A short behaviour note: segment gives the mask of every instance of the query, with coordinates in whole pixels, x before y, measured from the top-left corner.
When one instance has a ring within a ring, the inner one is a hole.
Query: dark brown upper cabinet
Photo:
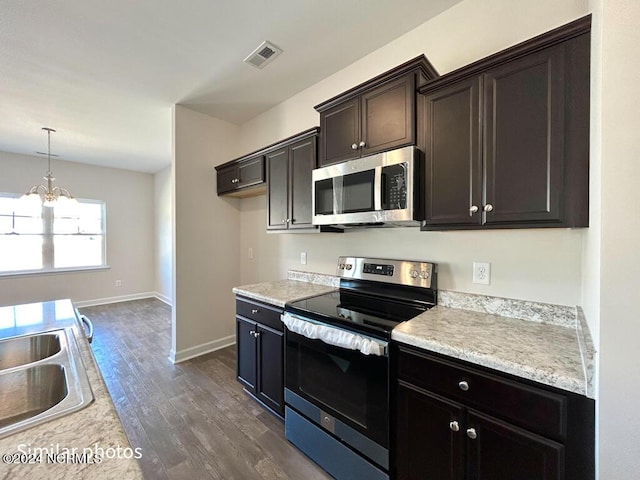
[[[321,125],[319,166],[325,166],[350,159],[396,148],[407,145],[416,144],[416,88],[437,77],[437,73],[426,57],[422,55],[314,107],[320,114]]]
[[[425,174],[425,219],[422,230],[486,228],[567,227],[587,227],[588,221],[590,16],[576,21],[429,82],[420,89],[423,115],[419,123],[424,130]]]
[[[312,176],[311,172],[317,165],[317,142],[318,128],[313,128],[280,142],[279,146],[266,154],[267,174],[267,230],[274,230],[309,229],[314,228],[312,224],[312,198],[311,194]]]
[[[252,154],[251,155],[239,158],[215,167],[217,172],[217,196],[224,195],[239,197],[244,197],[263,194],[265,191],[265,156]]]

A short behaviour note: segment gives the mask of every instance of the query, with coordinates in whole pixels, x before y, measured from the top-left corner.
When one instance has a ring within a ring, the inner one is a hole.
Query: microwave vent
[[[249,55],[243,61],[259,69],[263,68],[277,57],[283,51],[268,41],[265,41],[260,45]]]

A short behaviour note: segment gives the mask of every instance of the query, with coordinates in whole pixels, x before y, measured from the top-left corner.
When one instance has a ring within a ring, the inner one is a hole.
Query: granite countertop
[[[438,306],[396,327],[391,334],[393,340],[554,387],[594,398],[593,372],[595,351],[580,308],[441,290],[438,294]],[[298,271],[288,271],[288,279],[236,287],[232,290],[235,294],[283,307],[286,303],[333,291],[339,287],[339,278],[331,276]]]
[[[283,308],[286,303],[330,292],[336,290],[339,284],[336,279],[332,276],[295,271],[288,271],[288,279],[241,286],[232,288],[235,294],[256,300],[265,302]]]
[[[434,308],[396,327],[392,333],[393,340],[490,368],[557,388],[594,398],[592,370],[593,352],[588,333],[579,318],[578,308],[469,295],[464,295],[465,300],[461,302],[451,302],[447,299]],[[447,304],[474,309],[453,308]],[[573,310],[573,321],[569,314]]]
[[[37,453],[38,449],[42,450],[40,457],[31,456],[31,464],[19,463],[1,463],[0,478],[5,479],[117,479],[143,479],[142,473],[136,460],[132,458],[136,453],[131,447],[96,363],[92,352],[70,300],[60,300],[53,302],[47,302],[0,308],[0,339],[32,333],[71,327],[75,336],[92,390],[94,401],[84,409],[13,434],[0,439],[0,454]],[[51,463],[57,453],[58,464]],[[90,453],[83,460],[82,453]],[[48,458],[45,453],[54,454]]]

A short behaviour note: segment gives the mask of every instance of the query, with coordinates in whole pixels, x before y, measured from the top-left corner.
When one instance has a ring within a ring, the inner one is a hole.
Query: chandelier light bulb
[[[57,132],[53,129],[46,126],[41,129],[47,131],[48,139],[48,148],[47,153],[48,165],[47,174],[43,177],[46,181],[46,185],[40,184],[32,186],[20,199],[31,202],[40,201],[43,206],[50,207],[55,206],[57,202],[70,202],[77,203],[77,201],[65,187],[53,186],[54,178],[51,169],[51,132]]]

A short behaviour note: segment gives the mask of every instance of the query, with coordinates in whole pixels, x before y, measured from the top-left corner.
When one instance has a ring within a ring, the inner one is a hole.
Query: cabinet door
[[[361,97],[361,141],[365,142],[361,150],[361,155],[367,155],[382,151],[391,149],[406,145],[415,144],[415,78],[413,73],[404,77],[380,86],[365,93]]]
[[[467,424],[464,429],[467,442],[468,480],[561,480],[565,478],[564,471],[564,446],[558,443],[477,412],[469,410],[467,414]],[[474,438],[470,438],[468,429],[473,429]]]
[[[290,228],[309,228],[312,223],[312,171],[316,166],[316,136],[310,138],[296,143],[290,146],[289,154],[290,176]]]
[[[482,169],[480,123],[480,80],[475,77],[438,89],[424,96],[424,124],[426,129],[425,148],[425,226],[434,225],[479,225],[482,216],[480,212],[482,196]]]
[[[360,98],[354,98],[354,99],[341,103],[321,113],[320,117],[321,129],[321,152],[319,166],[325,166],[330,164],[337,163],[359,156],[360,152],[358,145],[360,141]],[[356,146],[355,150],[352,145]]]
[[[264,182],[264,156],[260,156],[251,159],[245,160],[239,163],[238,168],[238,187],[244,187]]]
[[[484,136],[486,183],[486,196],[482,205],[491,205],[491,210],[485,213],[486,224],[514,223],[562,222],[562,207],[561,203],[564,173],[564,113],[565,109],[564,88],[564,45],[559,45],[508,63],[484,74]]]
[[[235,180],[237,179],[238,175],[237,165],[230,165],[217,171],[217,194],[219,195],[226,192],[232,191],[238,188]]]
[[[256,374],[257,361],[256,352],[256,338],[254,334],[257,330],[256,322],[252,322],[236,316],[236,351],[237,373],[238,379],[248,391],[255,394],[257,377]]]
[[[288,149],[285,147],[267,154],[267,181],[268,185],[267,194],[267,229],[284,229],[288,228],[287,218],[289,218],[288,213]]]
[[[396,478],[400,480],[462,480],[464,476],[463,448],[464,444],[464,411],[461,405],[443,398],[412,387],[401,382],[397,392],[397,420],[395,456]]]
[[[284,390],[283,367],[283,333],[260,326],[258,328],[258,384],[257,395],[259,399],[272,409],[281,415],[284,415]]]

